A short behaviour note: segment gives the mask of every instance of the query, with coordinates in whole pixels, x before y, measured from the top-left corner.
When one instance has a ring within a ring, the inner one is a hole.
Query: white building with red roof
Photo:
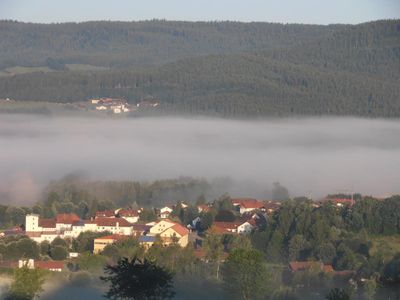
[[[110,232],[113,234],[128,235],[132,235],[132,224],[123,218],[108,218],[101,217],[91,220],[86,220],[84,224],[84,231],[105,232]]]
[[[116,212],[116,213],[119,217],[123,218],[129,222],[132,223],[137,223],[139,220],[139,212],[138,210],[130,209],[118,209]]]
[[[232,204],[236,207],[237,207],[240,213],[240,214],[244,214],[244,213],[253,211],[258,209],[260,210],[264,210],[265,208],[265,206],[263,202],[252,198],[235,198],[237,199],[232,199]]]
[[[78,237],[80,233],[89,231],[98,232],[110,232],[114,234],[131,235],[133,231],[132,227],[133,225],[124,218],[115,217],[111,218],[105,217],[97,217],[93,219],[84,221],[79,218],[76,214],[57,214],[54,219],[42,219],[36,214],[29,214],[26,216],[25,227],[25,234],[35,241],[39,243],[43,241],[53,241],[56,237],[65,238],[74,238]]]
[[[158,222],[152,227],[150,228],[149,235],[154,236],[159,235],[162,240],[164,245],[169,245],[173,243],[177,243],[182,247],[187,247],[189,240],[189,230],[185,227],[180,224],[167,219],[166,220],[162,220]]]
[[[170,214],[173,212],[173,208],[169,207],[170,206],[166,206],[160,209],[160,217],[161,219],[165,219],[169,218]]]

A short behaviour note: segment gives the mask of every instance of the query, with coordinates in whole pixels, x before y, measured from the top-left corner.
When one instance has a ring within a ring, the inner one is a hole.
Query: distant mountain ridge
[[[145,69],[130,67],[104,71],[36,73],[0,78],[0,97],[9,97],[26,100],[43,100],[65,102],[76,101],[95,96],[124,97],[133,103],[150,96],[159,100],[165,112],[214,115],[229,117],[280,116],[299,115],[350,115],[374,117],[400,117],[400,20],[384,20],[352,26],[350,25],[306,27],[318,31],[328,30],[312,37],[302,31],[302,25],[292,25],[305,36],[274,46],[229,53],[190,57],[166,64]],[[280,30],[287,27],[279,25]],[[225,26],[232,25],[221,23]]]

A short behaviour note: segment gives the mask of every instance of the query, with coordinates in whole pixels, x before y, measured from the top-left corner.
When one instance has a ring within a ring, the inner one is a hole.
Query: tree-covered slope
[[[103,21],[79,23],[49,24],[37,24],[8,21],[0,21],[0,68],[18,66],[41,66],[46,65],[48,58],[68,64],[75,63],[109,67],[144,66],[153,66],[182,59],[201,55],[235,53],[248,50],[282,48],[314,40],[320,37],[333,33],[344,25],[321,26],[313,25],[289,25],[266,23],[210,22],[182,22],[160,21],[124,22],[109,22]]]
[[[400,117],[400,21],[394,20],[376,22],[344,27],[339,31],[301,45],[294,45],[283,50],[269,49],[238,54],[212,55],[185,59],[159,67],[140,71],[136,69],[117,69],[108,71],[88,72],[56,72],[44,74],[28,74],[0,79],[0,97],[11,97],[16,99],[43,100],[67,102],[80,100],[96,96],[106,96],[123,97],[134,103],[145,97],[152,96],[161,102],[161,109],[168,112],[214,114],[231,117],[278,115],[353,115],[379,117]]]

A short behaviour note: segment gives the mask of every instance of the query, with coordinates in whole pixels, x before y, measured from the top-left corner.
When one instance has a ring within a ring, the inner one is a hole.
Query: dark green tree
[[[67,258],[68,256],[68,251],[65,247],[59,246],[54,246],[56,247],[52,247],[50,251],[50,257],[54,260],[63,260]]]
[[[351,298],[351,297],[350,293],[343,289],[335,288],[333,290],[332,288],[326,297],[326,299],[331,300],[350,300]]]
[[[147,300],[170,299],[176,294],[173,290],[173,275],[163,268],[158,266],[146,259],[142,261],[136,258],[131,259],[123,258],[115,265],[109,265],[105,267],[105,276],[100,277],[103,281],[110,284],[110,287],[105,296],[111,299],[124,299]]]

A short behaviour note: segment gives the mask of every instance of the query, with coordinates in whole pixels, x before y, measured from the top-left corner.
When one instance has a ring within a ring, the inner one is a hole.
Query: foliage
[[[141,261],[136,258],[131,259],[123,258],[114,266],[109,265],[105,267],[106,276],[102,276],[101,279],[106,282],[111,284],[106,296],[111,299],[171,299],[174,295],[172,281],[173,277],[171,273],[145,259]]]
[[[215,265],[215,275],[218,280],[219,276],[220,264],[223,257],[224,246],[223,245],[221,236],[216,234],[208,233],[206,237],[203,241],[203,246],[206,256],[206,257],[209,261]]]
[[[253,299],[263,297],[271,287],[271,284],[268,280],[269,274],[264,261],[262,255],[259,251],[251,249],[237,249],[232,251],[223,266],[222,271],[225,289],[234,295],[240,295],[240,299]]]
[[[54,246],[56,247],[52,247],[50,251],[50,257],[54,260],[65,260],[68,256],[68,251],[65,247],[59,246]]]
[[[0,243],[0,254],[4,260],[16,260],[24,258],[33,259],[38,259],[40,255],[40,250],[38,244],[32,240],[24,236],[17,237],[3,240],[3,243]]]
[[[349,300],[351,299],[351,295],[346,290],[337,288],[333,288],[326,297],[326,299],[331,300]]]
[[[140,213],[140,220],[147,222],[152,222],[157,220],[157,216],[154,211],[153,209],[148,209],[144,208]]]
[[[400,253],[399,253],[389,262],[385,265],[383,272],[383,279],[387,284],[392,285],[400,285]]]
[[[259,49],[279,48],[297,44],[301,41],[309,41],[330,33],[345,26],[287,25],[263,23],[217,22],[177,22],[158,20],[135,22],[106,22],[102,21],[81,23],[51,24],[47,25],[6,21],[1,21],[0,26],[3,38],[0,46],[1,68],[19,65],[33,66],[51,64],[85,64],[109,67],[138,67],[158,65],[188,57],[199,56],[210,54],[222,54]]]
[[[84,253],[79,256],[77,263],[78,265],[81,270],[96,272],[100,271],[106,264],[106,257],[101,255],[94,254],[88,253]]]
[[[14,271],[13,282],[10,289],[10,294],[8,299],[23,300],[28,300],[32,299],[42,291],[42,286],[44,282],[44,274],[42,270],[38,269],[29,269],[26,265],[21,268],[16,268]]]

